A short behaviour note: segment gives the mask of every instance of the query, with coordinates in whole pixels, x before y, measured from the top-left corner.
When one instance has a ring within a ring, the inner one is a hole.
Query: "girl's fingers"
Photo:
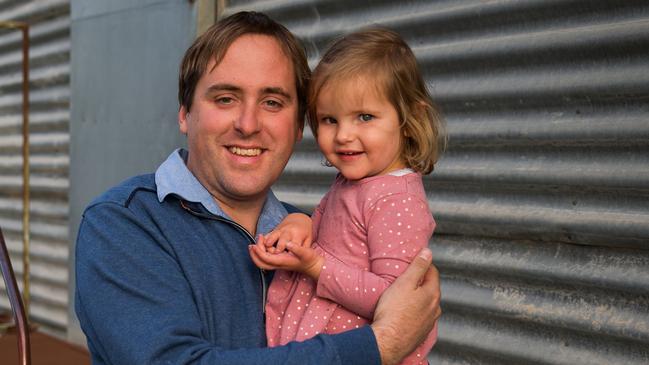
[[[311,248],[312,243],[312,239],[309,235],[304,241],[303,243],[303,247],[310,248]]]
[[[264,237],[266,246],[274,246],[276,242],[277,242],[281,235],[281,231],[277,230],[273,230]]]
[[[261,234],[260,233],[257,237],[257,239],[255,245],[262,247],[265,247],[265,243],[266,241],[265,237]]]
[[[291,267],[292,263],[296,260],[294,256],[286,253],[279,253],[274,255],[269,255],[265,257],[265,261],[269,264],[274,266],[277,268],[286,268]]]
[[[276,248],[276,252],[280,253],[285,251],[287,242],[290,242],[290,240],[288,240],[284,237],[280,237],[275,247]]]
[[[275,253],[284,252],[286,249],[286,244],[292,241],[292,235],[290,231],[286,230],[275,230],[264,236],[264,243],[267,248],[269,248],[269,251]]]
[[[249,252],[252,260],[255,264],[258,267],[262,269],[271,270],[275,268],[265,262],[258,251],[258,248],[254,245],[249,245]]]
[[[309,247],[305,247],[289,242],[287,246],[288,251],[295,255],[298,259],[302,260],[306,258],[310,253],[311,255],[311,250]]]
[[[268,252],[266,241],[263,235],[260,234],[255,245],[260,251],[261,252]]]
[[[273,268],[278,269],[276,268],[292,270],[300,264],[300,260],[296,256],[289,252],[281,252],[276,254],[264,253],[259,255],[261,260],[267,265],[273,266]]]

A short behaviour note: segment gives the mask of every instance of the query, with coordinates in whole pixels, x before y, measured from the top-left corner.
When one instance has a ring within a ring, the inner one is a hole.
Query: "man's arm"
[[[439,273],[435,267],[431,265],[432,259],[432,252],[427,248],[423,248],[405,272],[394,281],[386,290],[380,298],[375,311],[374,320],[371,326],[375,334],[381,356],[381,364],[386,365],[396,364],[415,349],[417,345],[423,341],[432,329],[441,314],[440,299]]]
[[[134,245],[143,236],[150,237],[156,233],[147,230],[125,209],[115,204],[86,213],[80,230],[77,248],[77,313],[93,351],[107,363],[122,364],[156,363],[235,364],[341,364],[358,363],[379,364],[379,355],[386,365],[396,363],[418,345],[432,327],[433,319],[439,315],[439,288],[436,272],[428,275],[422,286],[418,285],[431,261],[417,258],[411,268],[388,289],[377,306],[374,325],[338,335],[321,335],[307,341],[274,348],[220,348],[206,340],[203,333],[204,329],[192,300],[191,289],[176,265],[172,252],[166,252],[156,244]],[[147,289],[156,286],[155,293]],[[422,322],[424,316],[431,319]],[[98,226],[111,228],[101,230]]]

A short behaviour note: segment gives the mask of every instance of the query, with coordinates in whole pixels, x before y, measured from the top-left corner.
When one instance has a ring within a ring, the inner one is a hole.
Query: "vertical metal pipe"
[[[27,318],[23,304],[20,299],[20,295],[11,263],[8,250],[2,232],[0,228],[0,267],[13,313],[15,324],[18,330],[18,338],[19,360],[21,365],[27,365],[31,364],[31,353],[29,328]]]
[[[22,146],[23,168],[23,215],[22,219],[23,233],[23,300],[27,317],[29,316],[30,292],[30,258],[29,254],[30,248],[30,187],[29,182],[30,178],[29,159],[29,44],[29,26],[26,22],[6,21],[0,21],[0,27],[15,29],[20,29],[23,35],[22,48],[23,57],[22,64],[23,83],[22,84],[22,113],[23,119],[22,128],[23,142]]]
[[[22,89],[23,95],[23,102],[22,106],[23,122],[22,128],[23,136],[23,144],[22,148],[23,158],[23,299],[27,316],[29,318],[30,308],[30,206],[30,177],[29,154],[29,26],[24,22],[21,27],[23,36],[22,50],[23,52],[23,61],[22,65],[23,79]]]

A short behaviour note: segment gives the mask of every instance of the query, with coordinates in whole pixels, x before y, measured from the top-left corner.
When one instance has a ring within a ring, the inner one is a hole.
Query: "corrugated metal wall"
[[[68,284],[68,184],[69,63],[70,58],[69,19],[69,0],[50,0],[46,1],[0,1],[0,21],[24,21],[30,24],[30,126],[31,210],[31,317],[39,326],[41,330],[63,336],[67,330]],[[19,282],[22,282],[22,137],[21,90],[22,34],[18,31],[0,30],[0,224],[6,236]],[[10,308],[3,290],[0,290],[0,308]]]
[[[246,9],[263,10],[292,30],[306,42],[313,66],[331,37],[370,24],[381,23],[399,31],[408,41],[419,58],[435,99],[444,108],[451,144],[435,172],[425,179],[431,207],[439,225],[431,246],[443,278],[443,315],[440,324],[440,338],[429,359],[435,364],[649,364],[649,4],[646,0],[602,1],[496,1],[480,0],[414,1],[230,1],[225,13]],[[320,165],[320,158],[309,132],[275,189],[282,198],[310,210],[326,190],[335,172]]]

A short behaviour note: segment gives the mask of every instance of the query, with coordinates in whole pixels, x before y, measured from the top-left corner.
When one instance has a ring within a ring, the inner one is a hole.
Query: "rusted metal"
[[[23,187],[22,191],[23,211],[22,219],[23,229],[23,299],[27,316],[29,316],[30,294],[30,278],[29,274],[30,264],[30,236],[29,232],[30,222],[30,194],[29,183],[30,179],[29,158],[29,26],[26,22],[8,21],[0,22],[0,28],[8,28],[21,30],[23,39],[22,44],[22,53],[23,57],[22,64],[22,95],[23,99],[22,106],[22,114],[23,118],[22,127],[22,137],[23,141],[22,146],[23,168],[22,167]]]
[[[31,354],[29,329],[26,312],[20,297],[20,293],[17,284],[2,231],[0,227],[0,266],[6,287],[9,300],[11,304],[15,324],[18,330],[18,346],[20,361],[20,365],[27,365],[31,364]]]

